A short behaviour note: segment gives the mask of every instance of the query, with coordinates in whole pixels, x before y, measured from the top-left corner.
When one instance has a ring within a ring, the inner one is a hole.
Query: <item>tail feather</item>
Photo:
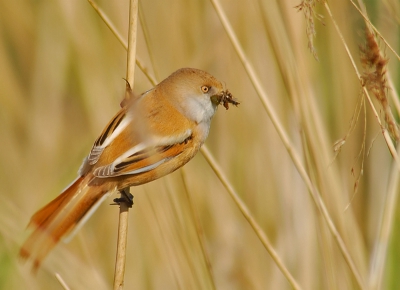
[[[79,222],[85,215],[106,192],[100,187],[93,186],[88,186],[85,178],[80,177],[55,199],[47,205],[34,214],[28,226],[36,227],[21,248],[20,252],[20,256],[25,259],[32,259],[34,271],[38,268],[45,257],[49,252],[59,241],[64,236],[76,227]]]
[[[38,227],[45,226],[46,221],[50,219],[52,215],[56,214],[58,209],[63,205],[67,203],[73,196],[71,193],[77,192],[82,181],[84,177],[79,177],[67,188],[53,200],[45,206],[39,210],[32,216],[28,226],[29,227],[33,226]]]

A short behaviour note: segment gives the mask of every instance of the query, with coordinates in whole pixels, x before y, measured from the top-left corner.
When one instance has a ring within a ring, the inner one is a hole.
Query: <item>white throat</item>
[[[208,96],[205,95],[201,97],[197,96],[191,97],[186,98],[184,103],[182,104],[183,114],[188,118],[194,121],[198,124],[203,123],[210,123],[211,119],[215,113],[217,108],[210,100]]]

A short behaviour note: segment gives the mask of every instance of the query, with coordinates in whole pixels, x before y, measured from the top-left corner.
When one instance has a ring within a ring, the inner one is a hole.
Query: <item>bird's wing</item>
[[[153,170],[163,163],[176,157],[179,155],[190,145],[188,144],[191,138],[191,131],[189,130],[186,134],[165,140],[160,139],[152,144],[141,143],[131,148],[125,152],[123,154],[110,164],[98,167],[94,171],[93,175],[99,178],[104,178],[125,175],[134,175]]]
[[[130,118],[126,115],[126,109],[123,108],[114,116],[94,143],[89,155],[88,155],[87,159],[90,165],[96,164],[105,148],[111,144],[119,134],[121,134],[130,122]]]
[[[190,146],[189,142],[192,138],[193,128],[194,124],[176,110],[169,102],[159,96],[156,100],[151,93],[129,107],[121,109],[112,119],[95,142],[91,151],[85,162],[92,168],[94,176],[101,178],[138,174],[152,170],[167,161],[181,154],[184,150]]]

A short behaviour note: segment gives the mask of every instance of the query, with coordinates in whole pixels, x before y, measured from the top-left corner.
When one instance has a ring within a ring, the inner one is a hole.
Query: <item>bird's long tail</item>
[[[32,259],[34,271],[38,268],[45,257],[49,252],[59,241],[62,237],[71,232],[88,212],[101,198],[106,192],[100,187],[88,185],[88,178],[80,177],[56,198],[33,215],[28,226],[33,226],[34,230],[22,246],[20,252],[20,256],[25,259]]]

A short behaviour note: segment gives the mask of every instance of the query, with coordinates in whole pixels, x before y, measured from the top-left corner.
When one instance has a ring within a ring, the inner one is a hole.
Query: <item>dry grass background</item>
[[[57,195],[75,176],[81,162],[105,124],[118,109],[125,88],[126,52],[87,1],[12,1],[0,0],[0,247],[0,289],[62,289],[54,274],[59,273],[71,289],[110,289],[112,284],[116,243],[118,208],[104,203],[84,227],[69,244],[62,244],[51,253],[35,277],[17,258],[19,247],[27,234],[25,227],[34,212]],[[307,47],[306,18],[294,8],[300,1],[224,1],[222,6],[279,119],[292,143],[290,150],[297,152],[313,185],[321,195],[366,288],[399,289],[400,253],[400,211],[391,216],[384,204],[389,191],[397,194],[398,171],[369,104],[362,110],[356,126],[334,161],[333,143],[347,134],[361,91],[360,83],[324,3],[316,3],[315,12],[324,16],[323,21],[314,20],[317,37],[313,39],[319,63]],[[139,24],[138,57],[159,81],[180,67],[194,67],[206,70],[221,79],[242,105],[226,111],[221,107],[214,118],[210,135],[206,143],[224,173],[267,236],[285,265],[303,289],[356,289],[360,288],[326,223],[310,196],[306,186],[269,118],[210,1],[140,1],[141,20]],[[183,170],[155,182],[132,189],[136,202],[130,212],[127,263],[125,278],[126,289],[287,289],[291,287],[202,155],[198,154]],[[361,72],[359,45],[365,43],[365,21],[349,0],[330,1],[329,6],[352,56]],[[400,6],[397,0],[365,2],[370,20],[396,51],[400,50]],[[99,5],[123,35],[127,33],[128,1],[97,1]],[[381,282],[374,284],[374,257],[382,225],[389,229],[389,245]],[[382,51],[390,60],[387,68],[393,81],[388,94],[395,94],[400,87],[399,59],[380,41]],[[134,91],[139,93],[152,87],[145,75],[137,70]],[[357,157],[364,141],[364,119],[366,123],[365,147],[370,153],[364,158],[363,173],[354,196],[354,186],[361,171],[362,160]],[[372,97],[379,116],[384,120],[380,104]],[[196,216],[202,228],[200,240],[196,228]],[[207,266],[205,255],[210,260],[211,272]],[[392,208],[399,207],[396,198]],[[399,114],[392,105],[394,116]],[[200,242],[204,240],[204,253]]]

